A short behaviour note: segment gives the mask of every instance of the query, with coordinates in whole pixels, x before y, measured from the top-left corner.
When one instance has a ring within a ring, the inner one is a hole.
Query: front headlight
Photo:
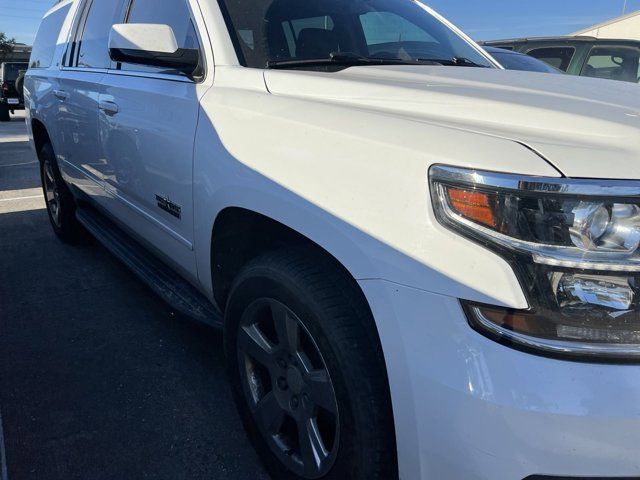
[[[640,304],[637,297],[640,287],[640,182],[528,177],[435,165],[430,172],[432,198],[436,215],[440,223],[496,252],[512,265],[531,307],[524,311],[463,302],[471,325],[477,330],[494,339],[516,347],[554,354],[640,360]]]

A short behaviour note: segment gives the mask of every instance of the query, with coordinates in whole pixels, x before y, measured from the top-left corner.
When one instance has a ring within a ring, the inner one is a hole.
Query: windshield
[[[29,68],[27,63],[5,63],[3,70],[3,81],[15,81],[18,77],[21,71],[25,71]]]
[[[494,67],[490,61],[468,42],[434,16],[421,4],[412,0],[219,0],[224,15],[241,63],[247,67],[263,68],[274,62],[331,58],[331,54],[343,52],[367,58],[414,61],[431,60],[460,60],[486,67]]]
[[[526,55],[495,49],[488,52],[505,68],[511,70],[517,70],[534,72],[560,74],[562,72],[541,61]]]

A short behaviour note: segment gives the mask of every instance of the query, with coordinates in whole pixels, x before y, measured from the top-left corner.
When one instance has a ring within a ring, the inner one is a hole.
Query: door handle
[[[69,95],[66,91],[62,90],[54,90],[54,96],[60,100],[64,100],[68,99]]]
[[[118,113],[119,109],[118,105],[113,102],[107,101],[100,101],[99,104],[99,109],[104,112],[108,115],[114,115]]]

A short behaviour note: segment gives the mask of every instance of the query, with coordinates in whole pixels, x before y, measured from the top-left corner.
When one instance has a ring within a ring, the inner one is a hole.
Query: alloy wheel
[[[55,174],[52,166],[49,160],[45,160],[43,167],[43,176],[45,193],[45,197],[47,208],[55,225],[59,228],[61,225],[61,207],[59,187],[58,187]]]
[[[324,476],[334,464],[338,449],[339,435],[339,420],[337,400],[332,382],[324,360],[316,342],[299,318],[285,305],[273,299],[262,298],[252,303],[243,314],[238,332],[237,351],[243,389],[257,427],[272,451],[288,469],[303,478],[312,479]]]

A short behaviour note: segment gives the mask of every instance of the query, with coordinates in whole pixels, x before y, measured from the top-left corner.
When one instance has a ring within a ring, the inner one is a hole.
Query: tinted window
[[[529,56],[512,52],[504,51],[500,49],[493,49],[489,52],[504,68],[511,70],[529,71],[533,72],[550,73],[560,73],[560,71],[541,61]]]
[[[307,18],[291,19],[282,22],[283,29],[287,42],[288,52],[285,48],[282,52],[283,55],[290,55],[291,57],[306,56],[313,56],[313,52],[304,52],[304,44],[299,52],[298,49],[298,44],[300,41],[300,34],[303,30],[308,29],[324,32],[329,35],[333,33],[334,25],[333,19],[327,15]],[[250,45],[243,36],[241,30],[240,35],[242,40],[254,51],[255,45],[253,39]]]
[[[79,52],[77,62],[77,67],[88,68],[109,68],[111,62],[108,51],[108,39],[112,24],[121,23],[123,19],[123,8],[124,0],[93,0],[89,8],[79,45]]]
[[[541,48],[532,50],[526,53],[531,56],[540,60],[562,71],[566,72],[568,69],[575,53],[575,48],[571,47],[549,47],[545,48]]]
[[[490,62],[472,46],[434,17],[418,3],[411,0],[329,0],[315,1],[287,0],[219,0],[241,63],[250,67],[265,68],[269,61],[304,59],[326,59],[334,52],[348,52],[363,56],[405,60],[426,59],[451,60],[455,57],[468,59],[484,66],[492,66]]]
[[[435,42],[435,39],[424,30],[402,17],[394,13],[386,12],[369,12],[360,16],[360,19],[366,41],[369,46],[392,43],[400,41],[405,42]]]
[[[47,68],[51,65],[59,37],[61,28],[70,10],[71,4],[66,4],[44,17],[39,28],[33,47],[30,59],[30,68]]]
[[[199,44],[196,32],[186,0],[133,0],[127,23],[164,24],[172,27],[174,33],[179,47],[187,49],[199,49]],[[122,70],[148,71],[155,72],[162,71],[162,69],[130,64],[122,64]]]
[[[597,47],[591,50],[588,61],[583,70],[582,75],[591,77],[632,82],[638,83],[640,66],[639,64],[640,50],[636,48],[624,47]]]

